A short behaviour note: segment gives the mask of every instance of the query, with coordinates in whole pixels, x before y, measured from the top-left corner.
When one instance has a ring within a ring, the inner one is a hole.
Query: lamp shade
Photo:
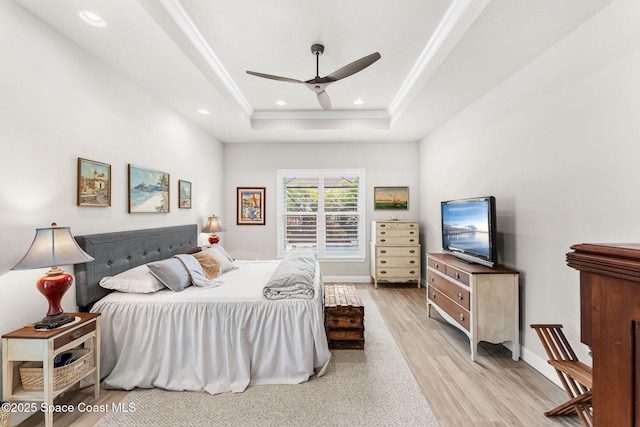
[[[221,224],[217,216],[213,215],[214,216],[209,217],[207,223],[202,230],[203,233],[213,233],[226,231],[226,230]]]
[[[33,269],[66,265],[78,264],[93,261],[94,259],[80,248],[71,233],[69,227],[59,227],[53,226],[46,228],[40,228],[36,229],[36,234],[31,246],[25,256],[11,270],[18,270]]]

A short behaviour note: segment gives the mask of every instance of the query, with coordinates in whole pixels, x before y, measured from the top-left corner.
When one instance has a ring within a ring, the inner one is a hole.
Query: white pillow
[[[154,276],[150,272],[147,265],[141,265],[125,271],[114,276],[106,276],[100,280],[99,285],[104,288],[131,293],[153,293],[166,287]]]

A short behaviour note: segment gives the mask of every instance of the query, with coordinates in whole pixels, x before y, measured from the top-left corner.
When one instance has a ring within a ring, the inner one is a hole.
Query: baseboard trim
[[[521,354],[522,360],[544,376],[555,384],[560,388],[562,388],[562,385],[554,368],[549,364],[547,359],[543,359],[535,353],[529,350],[525,347],[521,345]]]
[[[326,283],[344,282],[365,283],[371,283],[372,281],[370,276],[323,276],[323,281]]]

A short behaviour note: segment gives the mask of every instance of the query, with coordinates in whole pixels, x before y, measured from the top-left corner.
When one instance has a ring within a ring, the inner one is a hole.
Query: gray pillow
[[[152,275],[153,275],[168,288],[176,292],[179,292],[191,285],[190,277],[188,272],[181,261],[175,258],[170,258],[164,260],[148,263],[147,265]]]

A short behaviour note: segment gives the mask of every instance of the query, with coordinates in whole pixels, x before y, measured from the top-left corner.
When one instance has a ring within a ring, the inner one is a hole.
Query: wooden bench
[[[355,286],[345,285],[331,285],[325,287],[325,329],[330,349],[364,349],[365,340],[364,337],[364,307],[357,294]]]

